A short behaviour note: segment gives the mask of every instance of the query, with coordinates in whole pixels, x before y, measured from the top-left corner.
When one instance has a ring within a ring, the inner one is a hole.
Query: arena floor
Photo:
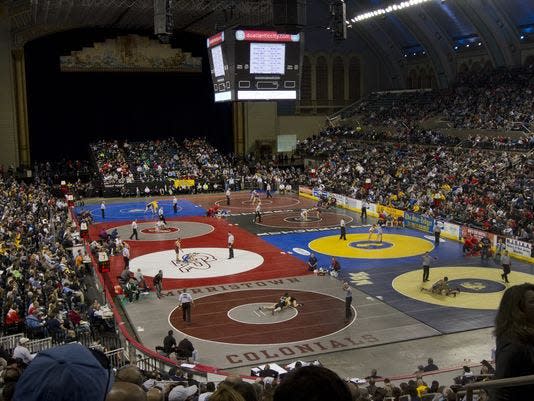
[[[229,207],[221,194],[190,196],[179,200],[177,214],[173,212],[170,198],[157,199],[169,224],[163,232],[155,230],[156,217],[145,211],[146,199],[119,199],[108,201],[105,220],[101,218],[99,202],[85,206],[96,218],[89,235],[96,237],[102,228],[109,230],[117,229],[123,240],[131,235],[130,223],[135,218],[139,224],[139,240],[131,241],[131,270],[139,268],[150,278],[160,269],[164,270],[164,291],[172,290],[174,295],[158,300],[152,292],[137,302],[125,305],[125,309],[141,340],[149,347],[159,346],[168,328],[179,331],[177,338],[188,335],[200,352],[200,362],[247,373],[249,367],[272,361],[318,358],[330,367],[337,363],[349,369],[349,360],[358,357],[355,350],[360,350],[360,362],[383,360],[378,366],[387,366],[388,353],[406,347],[419,350],[422,358],[443,354],[441,365],[455,361],[455,366],[471,355],[458,355],[449,348],[463,337],[466,344],[472,344],[475,357],[487,350],[487,359],[493,344],[486,328],[492,326],[497,306],[506,287],[500,277],[500,269],[492,260],[483,262],[477,257],[463,257],[459,243],[445,239],[435,248],[433,238],[415,230],[391,228],[385,230],[382,244],[368,241],[368,226],[372,219],[362,223],[356,214],[342,209],[331,209],[305,222],[300,221],[301,210],[312,206],[314,201],[287,195],[262,200],[263,217],[261,223],[253,223],[253,207],[247,193],[234,193]],[[462,292],[455,298],[421,292],[421,255],[428,250],[434,258],[429,284],[446,275]],[[306,270],[305,263],[311,251],[317,255],[320,266],[327,266],[334,255],[342,266],[341,277],[317,276]],[[287,290],[305,305],[297,310],[286,310],[273,316],[257,309],[273,303]],[[185,324],[177,307],[177,289],[189,288],[195,300],[191,324]],[[526,282],[534,282],[534,266],[514,261],[512,266],[511,285]],[[347,324],[344,320],[344,296],[340,280],[349,280],[353,287],[354,318]],[[176,262],[173,245],[177,237],[181,237],[183,254],[195,254],[194,262]],[[122,257],[114,255],[111,259],[111,279],[115,280],[123,267]],[[216,205],[230,212],[227,218],[205,217],[207,209]],[[226,243],[228,230],[235,235],[235,258],[229,261]],[[340,240],[337,225],[342,217],[347,223],[347,241]],[[418,364],[399,370],[403,365],[396,365],[394,373],[410,373]],[[385,346],[402,343],[387,352]],[[478,330],[478,336],[466,331]],[[432,341],[418,340],[432,336]]]

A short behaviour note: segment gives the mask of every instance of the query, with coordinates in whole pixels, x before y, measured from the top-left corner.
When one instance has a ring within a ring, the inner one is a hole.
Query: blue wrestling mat
[[[148,203],[144,201],[131,201],[133,202],[106,203],[105,218],[102,218],[100,207],[100,203],[75,208],[76,213],[78,213],[89,210],[93,217],[95,223],[102,222],[130,220],[136,219],[139,221],[148,220],[152,220],[158,216],[146,207]],[[164,209],[164,215],[166,219],[174,217],[203,216],[207,215],[205,209],[186,200],[178,200],[177,214],[173,212],[172,199],[157,201],[159,207]]]
[[[455,241],[444,239],[435,248],[433,236],[412,229],[384,228],[382,243],[375,235],[370,238],[368,227],[347,229],[347,241],[339,239],[340,229],[299,232],[291,231],[261,235],[263,239],[298,258],[307,261],[310,253],[315,253],[320,267],[328,267],[333,255],[341,264],[340,279],[350,281],[353,286],[443,333],[456,332],[493,326],[496,310],[506,286],[500,276],[502,272],[498,263],[492,259],[482,261],[479,256],[463,257],[461,244]],[[534,281],[534,266],[514,260],[512,264],[512,272],[509,277],[511,285]],[[450,287],[461,290],[456,297],[431,293],[431,284],[445,276],[449,277]],[[422,256],[427,250],[432,258],[429,282],[422,283]]]

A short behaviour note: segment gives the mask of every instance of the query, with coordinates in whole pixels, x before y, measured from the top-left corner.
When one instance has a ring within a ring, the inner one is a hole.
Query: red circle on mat
[[[172,227],[168,227],[156,230],[156,228],[152,227],[148,228],[146,228],[141,230],[142,233],[147,234],[164,234],[169,233],[176,232],[180,230],[179,228]]]
[[[287,196],[276,196],[272,198],[266,199],[264,195],[260,196],[262,210],[269,210],[295,207],[301,203],[301,200],[295,197]],[[239,209],[242,209],[247,211],[251,211],[255,210],[257,203],[253,204],[250,200],[250,196],[246,194],[236,194],[236,196],[232,195],[230,205],[226,205],[226,199],[220,199],[215,201],[214,203],[224,209],[229,209],[235,212]]]
[[[266,344],[285,343],[306,340],[328,335],[345,328],[345,305],[344,300],[328,295],[309,291],[299,291],[287,289],[267,289],[265,290],[252,290],[228,292],[223,292],[198,298],[193,295],[194,303],[192,310],[192,323],[185,323],[182,318],[182,310],[177,308],[172,311],[169,317],[170,324],[178,330],[192,337],[225,343],[240,344]],[[228,310],[244,304],[263,303],[267,304],[276,302],[286,291],[304,305],[298,309],[298,315],[291,319],[283,322],[269,324],[249,324],[236,321],[228,317]]]
[[[300,221],[300,211],[284,211],[286,212],[269,214],[262,216],[262,222],[257,224],[261,226],[264,226],[276,228],[312,228],[334,226],[338,226],[342,217],[347,224],[353,223],[354,218],[342,212],[322,212],[319,219],[316,214],[316,212],[309,212],[310,221]]]

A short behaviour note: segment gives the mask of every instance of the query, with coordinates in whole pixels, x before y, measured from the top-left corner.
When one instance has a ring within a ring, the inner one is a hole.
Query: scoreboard
[[[301,55],[302,43],[301,34],[289,34],[272,31],[246,30],[239,29],[223,31],[207,39],[207,43],[215,100],[216,102],[229,101],[278,100],[286,99],[296,100],[300,98]]]

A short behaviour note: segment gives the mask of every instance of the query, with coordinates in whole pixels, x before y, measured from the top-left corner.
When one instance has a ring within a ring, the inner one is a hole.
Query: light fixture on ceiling
[[[431,1],[432,0],[406,0],[401,2],[393,4],[385,8],[380,8],[370,11],[363,13],[357,15],[350,20],[353,22],[358,22],[366,20],[374,17],[381,16],[397,11],[407,8],[415,6]]]

